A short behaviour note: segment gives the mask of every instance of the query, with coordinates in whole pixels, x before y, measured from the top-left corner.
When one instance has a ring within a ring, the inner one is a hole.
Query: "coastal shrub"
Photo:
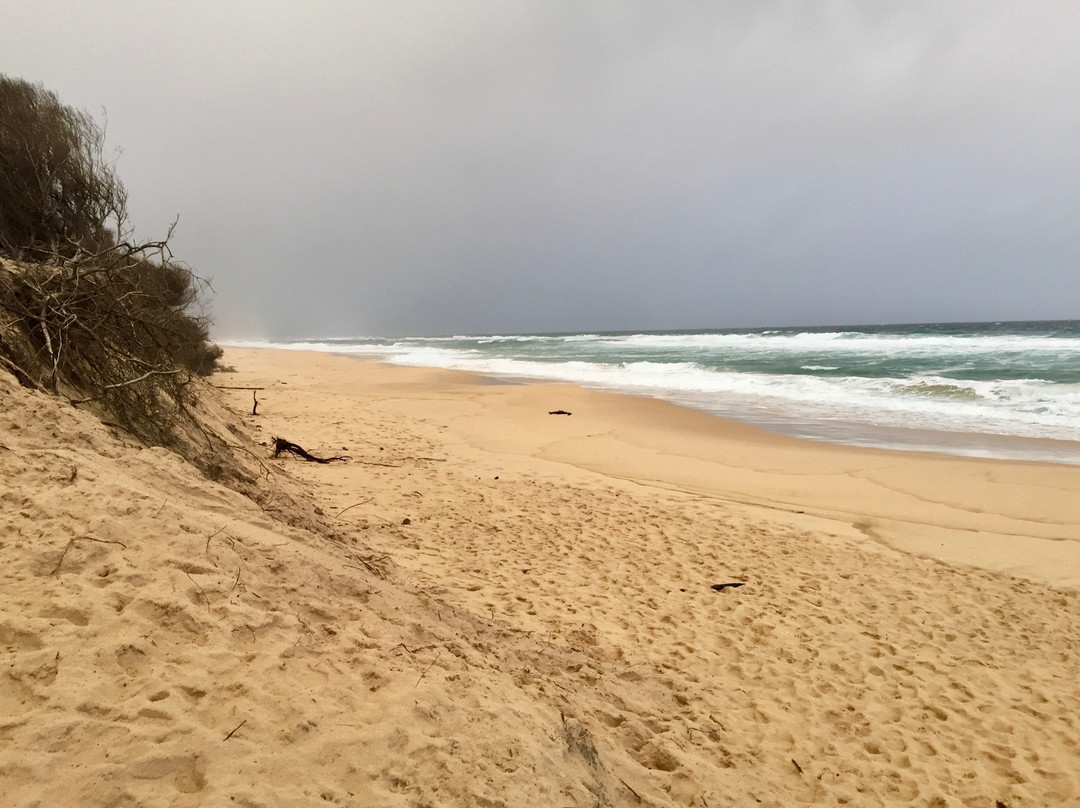
[[[0,262],[0,364],[26,385],[40,387],[93,407],[149,442],[171,444],[176,437],[176,425],[192,404],[191,378],[212,372],[222,351],[210,340],[209,323],[200,306],[206,285],[186,264],[175,259],[169,245],[175,222],[164,240],[135,242],[126,217],[126,191],[103,153],[104,133],[91,116],[62,105],[55,94],[21,80],[0,76],[0,255],[8,259]]]
[[[88,113],[63,105],[55,94],[39,85],[0,75],[0,245],[7,254],[32,259],[46,258],[55,253],[70,255],[79,249],[95,252],[114,245],[125,215],[127,195],[104,151],[104,131]]]
[[[166,303],[159,288],[161,267],[141,261],[126,262],[106,269],[4,261],[0,269],[0,350],[6,359],[3,363],[25,385],[43,388],[81,404],[90,404],[128,430],[153,443],[170,444],[175,423],[193,402],[189,387],[193,375],[208,371],[221,351],[209,342],[206,321]]]

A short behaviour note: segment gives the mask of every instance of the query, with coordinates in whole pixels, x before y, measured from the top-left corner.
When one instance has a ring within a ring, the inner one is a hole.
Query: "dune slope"
[[[614,454],[607,474],[548,440],[540,451],[525,422],[517,433],[486,410],[485,388],[474,380],[367,365],[342,359],[248,351],[226,357],[240,368],[221,383],[264,387],[259,416],[250,416],[250,394],[206,391],[207,428],[265,441],[273,434],[352,461],[325,466],[284,459],[251,461],[262,487],[261,504],[206,479],[167,450],[140,447],[83,412],[22,388],[0,372],[0,725],[0,800],[11,805],[688,805],[1067,805],[1080,799],[1080,696],[1076,688],[1080,598],[1074,589],[909,555],[824,518],[706,494],[672,481],[623,479]],[[288,498],[292,525],[270,516]],[[529,408],[547,406],[539,387]]]

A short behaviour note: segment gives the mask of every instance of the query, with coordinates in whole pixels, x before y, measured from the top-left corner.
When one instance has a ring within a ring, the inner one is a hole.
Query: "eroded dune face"
[[[619,474],[619,422],[594,435],[589,464],[579,452],[589,401],[574,399],[571,418],[541,420],[567,403],[430,375],[329,358],[247,351],[227,358],[240,369],[228,382],[266,387],[257,416],[250,416],[250,394],[203,394],[206,428],[239,441],[283,434],[311,449],[352,455],[345,466],[252,459],[261,488],[256,501],[210,481],[167,449],[141,447],[59,400],[22,389],[0,370],[0,774],[4,805],[477,805],[975,804],[1064,805],[1080,797],[1080,696],[1076,689],[1080,602],[1075,590],[919,558],[884,546],[825,510],[798,514],[782,500],[718,495],[669,478],[658,460],[653,480]]]

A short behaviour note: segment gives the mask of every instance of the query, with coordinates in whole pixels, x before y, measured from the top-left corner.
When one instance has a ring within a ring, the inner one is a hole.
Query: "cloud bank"
[[[177,253],[213,279],[220,336],[276,337],[727,327],[997,319],[1051,319],[1080,317],[1080,104],[1080,7],[1073,3],[921,2],[907,3],[379,3],[34,3],[10,10],[0,39],[0,71],[44,84],[76,107],[108,110],[109,140],[125,150],[118,163],[140,234],[161,234],[178,213]]]

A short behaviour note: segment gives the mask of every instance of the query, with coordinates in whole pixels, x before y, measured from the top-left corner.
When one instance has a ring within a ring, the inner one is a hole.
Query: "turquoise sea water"
[[[1052,442],[1080,442],[1080,321],[1056,321],[621,333],[459,336],[388,339],[309,340],[275,346],[375,355],[397,364],[452,368],[526,380],[567,381],[594,388],[652,396],[788,434],[858,445],[912,448],[965,454],[1080,463],[1080,446]]]

